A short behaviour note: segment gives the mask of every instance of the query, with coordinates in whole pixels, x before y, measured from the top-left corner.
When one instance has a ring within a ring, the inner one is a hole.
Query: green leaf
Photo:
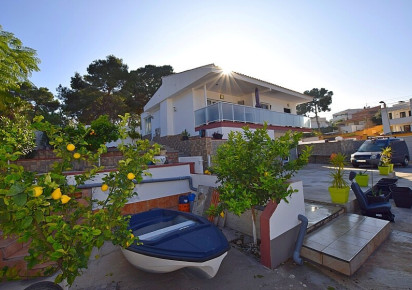
[[[8,196],[14,196],[23,192],[24,190],[24,186],[23,188],[22,184],[18,183],[19,184],[13,184],[10,188],[7,194],[5,195]]]
[[[43,220],[44,222],[44,215],[42,211],[40,210],[36,210],[35,213],[35,218],[38,223],[42,222]]]
[[[24,210],[20,210],[16,212],[16,217],[18,220],[23,219],[26,215],[26,211]]]
[[[59,283],[63,281],[64,277],[63,274],[59,274],[55,279],[55,283]]]
[[[26,204],[27,200],[27,195],[25,193],[21,193],[19,194],[18,194],[14,196],[13,195],[13,200],[17,206],[24,206]]]
[[[93,233],[91,234],[96,236],[101,234],[101,230],[97,229],[95,229],[91,232]]]
[[[51,255],[52,260],[57,260],[63,256],[64,254],[60,252],[53,252]]]
[[[48,240],[46,241],[52,244],[56,243],[55,242],[54,238],[52,237],[54,236],[48,236],[46,240]]]
[[[33,218],[31,216],[27,216],[23,219],[22,226],[23,228],[27,228],[32,224]]]

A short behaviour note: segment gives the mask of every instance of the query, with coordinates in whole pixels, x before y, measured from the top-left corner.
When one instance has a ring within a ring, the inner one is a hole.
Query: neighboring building
[[[332,115],[334,117],[329,121],[335,123],[342,120],[347,120],[352,119],[353,114],[354,114],[364,109],[349,109],[339,112],[336,113]]]
[[[385,102],[381,111],[384,134],[389,134],[395,132],[411,132],[412,116],[411,118],[412,98],[408,101],[401,101],[391,107],[386,107]]]
[[[326,117],[318,117],[318,121],[319,121],[320,128],[325,128],[329,126],[329,122],[326,119]],[[311,128],[316,129],[318,128],[317,121],[316,122],[316,117],[312,117],[310,118],[311,124]]]
[[[300,93],[277,85],[235,72],[226,73],[219,67],[211,64],[164,77],[161,86],[145,106],[142,115],[142,135],[150,138],[178,135],[187,130],[192,136],[199,135],[199,131],[210,137],[215,132],[223,133],[223,138],[227,138],[227,134],[233,130],[238,130],[248,124],[252,128],[257,128],[267,121],[269,133],[274,137],[281,135],[287,130],[310,131],[310,118],[296,114],[296,105],[311,101],[312,97]]]
[[[350,133],[361,130],[371,127],[375,125],[372,121],[372,117],[377,114],[380,110],[380,106],[376,106],[376,107],[360,109],[360,110],[352,114],[350,119],[345,120],[341,120],[338,125],[339,127],[340,132],[345,133]]]

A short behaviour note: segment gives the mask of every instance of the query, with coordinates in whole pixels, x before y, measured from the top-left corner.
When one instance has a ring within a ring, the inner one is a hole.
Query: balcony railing
[[[272,111],[265,109],[251,107],[228,103],[221,102],[214,104],[195,111],[195,125],[196,127],[207,124],[211,122],[224,121],[229,121],[249,123],[262,124],[266,121],[268,125],[310,128],[310,118],[304,116]]]

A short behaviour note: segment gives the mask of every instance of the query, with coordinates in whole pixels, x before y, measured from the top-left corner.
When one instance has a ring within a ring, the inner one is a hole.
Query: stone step
[[[346,213],[337,218],[310,234],[306,235],[301,252],[301,256],[316,263],[324,266],[348,276],[353,275],[388,236],[391,230],[388,221],[352,214]]]
[[[7,260],[18,259],[24,259],[24,257],[28,255],[28,250],[29,250],[28,246],[26,246],[15,252],[7,257],[5,257],[3,258]]]
[[[17,241],[17,239],[12,237],[8,237],[8,238],[0,240],[0,254],[1,258],[5,259],[8,258],[15,253],[23,248],[23,244]]]

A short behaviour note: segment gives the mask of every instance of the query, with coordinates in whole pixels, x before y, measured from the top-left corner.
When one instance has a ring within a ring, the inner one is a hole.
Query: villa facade
[[[226,73],[219,67],[211,64],[168,76],[163,77],[161,86],[146,105],[142,114],[142,135],[150,138],[180,135],[185,129],[192,136],[200,135],[204,137],[211,137],[214,132],[222,134],[225,139],[229,131],[240,130],[243,126],[248,125],[252,128],[261,127],[266,121],[269,133],[273,138],[282,135],[286,130],[305,131],[310,131],[310,118],[296,114],[296,105],[311,101],[312,97],[278,86],[274,84],[235,72]]]

